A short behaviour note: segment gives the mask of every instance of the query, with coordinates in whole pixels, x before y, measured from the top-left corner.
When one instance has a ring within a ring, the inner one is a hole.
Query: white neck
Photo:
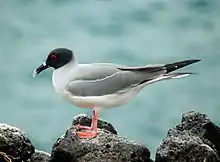
[[[69,71],[74,71],[76,68],[78,64],[76,60],[73,60],[71,61],[67,64],[59,68],[54,70],[52,77],[52,79],[53,85],[55,89],[58,93],[62,93],[69,82],[72,78],[72,72]]]

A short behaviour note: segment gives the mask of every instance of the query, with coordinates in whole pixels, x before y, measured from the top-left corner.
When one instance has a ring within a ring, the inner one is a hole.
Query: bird
[[[181,68],[202,60],[199,59],[192,59],[166,64],[157,64],[133,67],[110,63],[102,63],[80,64],[72,50],[65,48],[57,48],[50,51],[44,63],[34,70],[33,77],[39,74],[43,71],[49,68],[53,68],[52,79],[53,86],[56,92],[61,95],[62,98],[79,107],[84,108],[88,108],[93,110],[93,115],[90,127],[81,125],[77,125],[78,130],[76,133],[79,138],[95,138],[97,135],[98,110],[107,108],[118,107],[125,104],[133,98],[145,87],[150,84],[160,81],[184,77],[195,73],[189,72],[172,72]]]

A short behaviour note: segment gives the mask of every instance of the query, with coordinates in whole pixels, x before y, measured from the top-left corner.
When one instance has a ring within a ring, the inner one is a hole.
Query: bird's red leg
[[[85,126],[78,124],[77,127],[78,129],[91,130],[94,128],[94,120],[95,122],[94,117],[97,115],[94,113],[98,113],[94,111],[96,110],[93,110],[93,116],[90,128],[89,126]]]
[[[93,116],[91,124],[91,127],[79,126],[78,124],[78,128],[82,127],[81,128],[83,129],[84,129],[84,130],[77,132],[77,135],[81,138],[93,138],[97,136],[97,128],[98,116],[98,112],[95,110],[93,110]],[[88,131],[85,131],[86,130]]]
[[[94,131],[95,128],[97,130],[98,117],[98,113],[94,108],[93,113],[93,117],[91,125],[91,127]]]

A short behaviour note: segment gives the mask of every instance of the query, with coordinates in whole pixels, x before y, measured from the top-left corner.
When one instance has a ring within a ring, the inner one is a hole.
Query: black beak
[[[43,63],[43,64],[36,69],[35,69],[33,73],[33,77],[34,77],[40,73],[50,67],[47,65],[45,64],[47,63]]]

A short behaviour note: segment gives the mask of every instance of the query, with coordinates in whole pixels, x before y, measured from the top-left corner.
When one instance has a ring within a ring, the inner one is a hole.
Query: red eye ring
[[[50,57],[51,60],[53,61],[57,60],[57,56],[54,54],[53,53]]]

